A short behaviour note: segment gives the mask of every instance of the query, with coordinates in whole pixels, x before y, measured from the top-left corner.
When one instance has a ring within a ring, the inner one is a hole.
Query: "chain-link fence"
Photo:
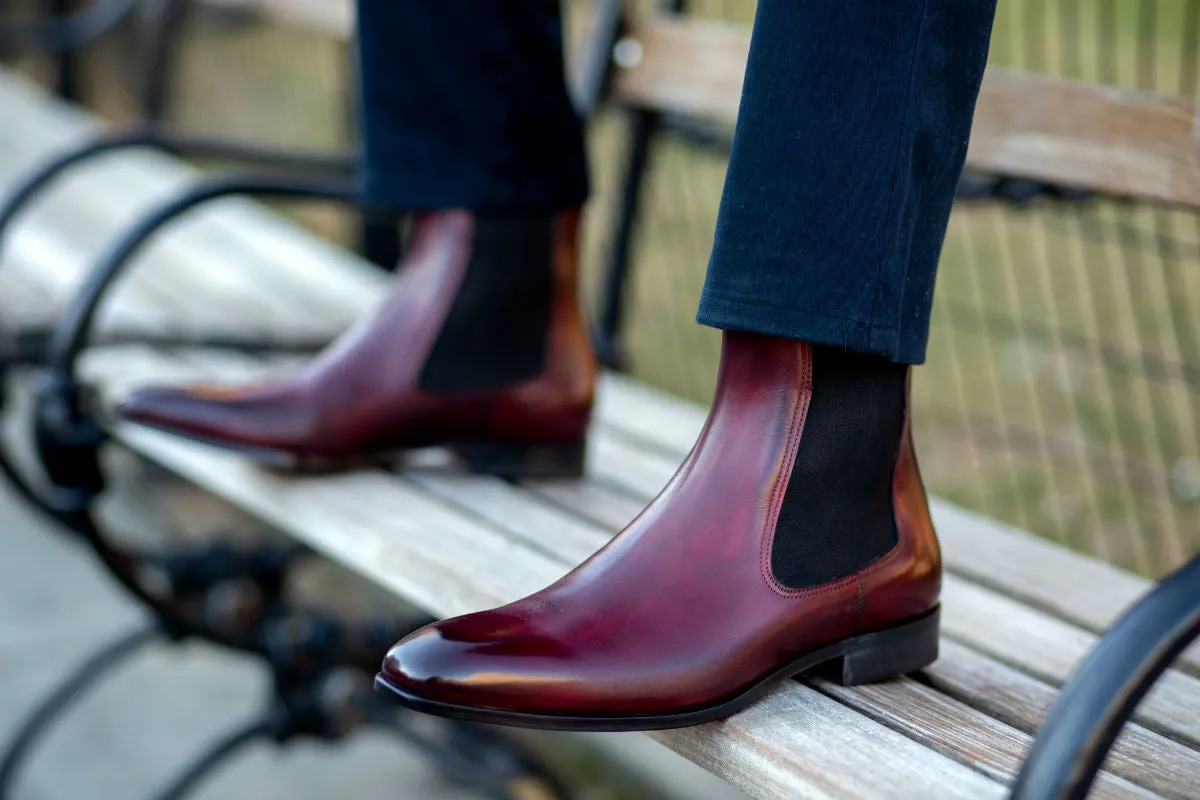
[[[918,372],[914,388],[922,463],[933,492],[1137,571],[1158,576],[1200,548],[1200,220],[1194,211],[1078,194],[1028,197],[1020,181],[957,205],[943,256],[928,364]],[[336,37],[243,16],[205,12],[192,19],[175,85],[172,118],[187,129],[235,133],[262,140],[313,146],[343,145],[353,135],[346,89],[350,78],[347,45]],[[635,245],[624,337],[635,376],[703,403],[711,394],[720,335],[693,323],[723,182],[723,151],[667,133],[655,142]],[[991,63],[1126,87],[1195,97],[1200,76],[1200,0],[1000,0]],[[606,109],[590,131],[595,194],[589,215],[587,254],[589,301],[594,301],[613,226],[612,214],[627,142],[628,117],[621,109]],[[128,37],[94,47],[84,72],[89,97],[111,116],[129,115],[132,105],[113,86],[126,85]],[[749,25],[755,0],[692,0],[687,13]],[[306,218],[339,237],[348,231],[331,215]],[[578,29],[591,0],[567,0],[573,27]],[[655,13],[655,0],[633,3],[641,13]]]

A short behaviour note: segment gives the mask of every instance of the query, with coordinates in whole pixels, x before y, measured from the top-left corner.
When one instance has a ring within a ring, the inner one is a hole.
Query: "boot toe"
[[[152,387],[138,390],[127,396],[114,410],[118,418],[209,443],[249,452],[274,449],[289,450],[292,442],[309,443],[309,428],[295,411],[295,404],[274,387],[234,388],[209,385],[198,385],[182,388]]]
[[[519,620],[494,618],[486,612],[429,625],[399,642],[386,654],[380,676],[391,688],[422,701],[471,708],[540,713],[585,713],[595,709],[595,695],[600,685],[580,672],[581,666],[562,652],[563,646],[552,638],[524,629]]]
[[[220,416],[222,395],[229,391],[215,387],[197,386],[184,389],[161,387],[151,387],[138,390],[125,397],[114,410],[119,418],[162,429],[199,435],[213,435],[214,419]]]
[[[381,670],[382,676],[393,688],[426,701],[493,708],[507,705],[499,698],[503,692],[497,684],[508,683],[520,678],[502,665],[484,662],[495,661],[478,652],[485,645],[480,641],[470,642],[448,636],[445,622],[428,626],[410,635],[392,647],[386,655]]]

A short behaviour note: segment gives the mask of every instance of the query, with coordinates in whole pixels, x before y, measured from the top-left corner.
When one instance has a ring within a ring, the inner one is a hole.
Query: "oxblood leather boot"
[[[941,558],[909,432],[907,408],[908,368],[789,340],[727,331],[714,403],[700,440],[662,494],[620,534],[586,562],[549,588],[501,608],[438,622],[403,640],[389,652],[376,683],[381,692],[413,709],[468,720],[542,728],[585,730],[649,730],[692,725],[726,717],[761,697],[776,680],[819,669],[846,685],[873,681],[923,668],[937,658]]]
[[[153,388],[135,392],[117,410],[125,419],[240,452],[274,468],[327,469],[386,460],[400,450],[448,444],[476,471],[511,477],[572,477],[582,474],[585,438],[593,398],[596,366],[576,296],[578,212],[537,215],[483,215],[451,210],[416,217],[409,246],[390,295],[376,313],[358,324],[296,376],[242,388]]]

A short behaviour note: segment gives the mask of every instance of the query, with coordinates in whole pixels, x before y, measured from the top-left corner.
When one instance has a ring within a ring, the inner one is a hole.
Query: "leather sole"
[[[473,473],[511,479],[577,479],[583,477],[585,468],[586,442],[530,445],[465,442],[441,445],[454,454],[467,470]],[[367,468],[395,466],[403,457],[405,450],[400,448],[338,456],[307,455],[279,449],[244,444],[138,420],[129,420],[135,424],[212,447],[236,453],[265,468],[280,472],[302,474],[323,474]]]
[[[560,715],[522,712],[452,704],[422,698],[393,685],[382,672],[375,678],[375,688],[381,695],[410,709],[438,716],[474,722],[550,730],[604,732],[660,730],[693,726],[727,718],[761,699],[778,681],[803,675],[826,677],[847,686],[876,682],[916,671],[933,663],[938,655],[940,605],[920,618],[889,629],[853,637],[808,652],[729,699],[704,708],[658,715],[612,716]]]

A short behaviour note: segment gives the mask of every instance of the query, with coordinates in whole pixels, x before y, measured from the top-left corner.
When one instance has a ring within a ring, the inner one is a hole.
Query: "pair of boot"
[[[780,679],[817,670],[847,684],[874,681],[922,668],[936,659],[941,557],[914,455],[908,417],[908,367],[794,340],[727,331],[713,406],[699,441],[660,496],[610,543],[551,587],[506,606],[433,624],[397,644],[387,655],[376,685],[387,695],[417,710],[477,721],[557,729],[638,730],[678,727],[723,718],[752,703]],[[397,452],[435,445],[451,448],[472,471],[512,478],[581,476],[597,369],[576,295],[578,213],[537,216],[439,212],[418,217],[394,287],[384,304],[301,372],[289,379],[243,388],[148,389],[130,396],[120,410],[126,419],[234,450],[276,468],[319,469],[390,460]]]

